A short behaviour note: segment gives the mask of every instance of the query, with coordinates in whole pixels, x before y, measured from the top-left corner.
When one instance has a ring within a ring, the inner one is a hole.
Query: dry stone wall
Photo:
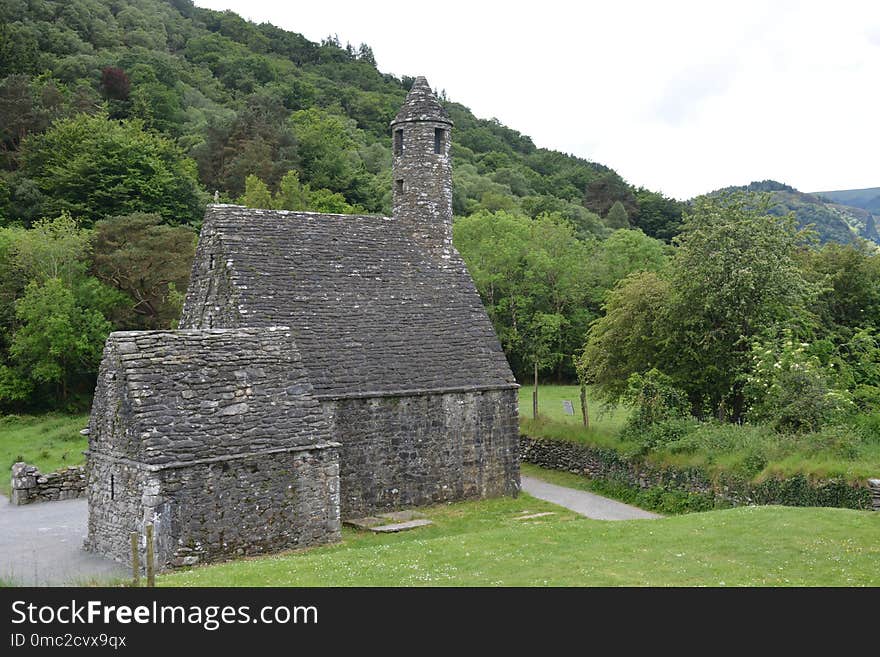
[[[69,466],[53,472],[43,473],[35,466],[20,462],[12,465],[12,483],[11,504],[22,505],[32,503],[73,499],[85,496],[86,492],[86,475],[84,466]]]
[[[626,457],[612,449],[595,447],[569,441],[535,438],[523,435],[520,439],[521,460],[546,468],[561,470],[583,475],[596,479],[618,482],[633,488],[646,489],[659,488],[706,495],[715,501],[716,506],[731,506],[776,504],[792,506],[823,506],[862,509],[877,509],[880,496],[880,480],[875,480],[878,486],[872,489],[869,481],[866,486],[835,479],[814,480],[800,474],[784,478],[771,478],[757,483],[731,476],[724,476],[714,479],[701,468],[682,468],[652,464],[636,457]]]

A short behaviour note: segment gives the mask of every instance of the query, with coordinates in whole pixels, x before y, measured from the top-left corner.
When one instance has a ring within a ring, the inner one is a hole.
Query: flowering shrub
[[[753,367],[750,375],[746,377],[746,392],[750,402],[748,420],[755,422],[769,422],[778,430],[788,432],[814,431],[829,423],[837,421],[850,414],[856,409],[848,392],[837,388],[832,378],[834,363],[824,368],[817,355],[810,352],[810,345],[795,340],[790,331],[785,331],[780,342],[759,341],[754,344],[752,350]]]

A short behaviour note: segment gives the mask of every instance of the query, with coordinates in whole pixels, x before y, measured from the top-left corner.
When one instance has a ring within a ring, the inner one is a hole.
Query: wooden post
[[[534,364],[534,379],[533,402],[533,419],[537,420],[538,416],[538,364],[537,359]]]
[[[155,587],[154,551],[153,538],[153,524],[149,522],[146,526],[146,567],[147,587]]]
[[[130,536],[131,546],[132,568],[132,587],[140,587],[140,569],[139,546],[139,534],[136,532],[131,532]]]
[[[583,421],[583,425],[585,428],[589,428],[589,415],[586,394],[586,385],[581,384],[580,389],[580,399]]]

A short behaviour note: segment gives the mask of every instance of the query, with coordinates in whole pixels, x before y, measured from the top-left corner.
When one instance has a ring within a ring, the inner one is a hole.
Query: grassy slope
[[[456,586],[485,585],[518,586],[619,585],[685,586],[754,585],[880,585],[878,532],[880,528],[880,514],[847,510],[770,507],[751,507],[643,521],[607,522],[589,520],[524,494],[517,499],[508,498],[439,506],[426,510],[436,525],[397,535],[376,535],[346,530],[341,544],[268,557],[241,560],[163,576],[159,584],[167,586],[393,586],[433,585]],[[552,510],[556,514],[531,521],[514,521],[516,514]]]
[[[88,425],[88,415],[57,415],[52,414],[40,416],[12,416],[0,417],[0,467],[2,471],[0,488],[5,494],[9,492],[10,469],[13,463],[22,460],[37,467],[46,472],[68,465],[76,465],[84,462],[83,450],[87,448],[87,439],[79,434],[80,430]]]
[[[728,442],[718,444],[714,447],[683,453],[652,452],[649,457],[652,461],[685,467],[696,466],[705,468],[709,471],[731,470],[738,471],[757,447],[768,456],[766,467],[755,475],[757,480],[776,475],[785,476],[800,472],[812,476],[826,478],[840,477],[850,481],[862,481],[867,478],[880,476],[880,441],[872,444],[858,444],[853,448],[832,444],[814,444],[807,438],[799,440],[744,427],[727,426],[724,432]],[[577,386],[556,386],[546,385],[539,389],[539,421],[531,420],[531,386],[524,386],[520,390],[521,427],[524,433],[534,436],[576,441],[602,447],[613,447],[625,453],[636,453],[640,447],[634,443],[622,441],[617,434],[627,419],[627,410],[622,408],[601,412],[599,403],[590,403],[592,419],[590,431],[581,426]],[[565,398],[574,403],[577,414],[573,417],[564,415],[561,402]]]

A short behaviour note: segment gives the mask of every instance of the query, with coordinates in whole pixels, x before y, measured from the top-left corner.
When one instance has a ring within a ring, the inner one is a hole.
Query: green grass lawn
[[[538,391],[539,403],[538,408],[539,418],[578,426],[582,426],[582,416],[579,398],[580,392],[578,385],[549,385],[541,384]],[[592,390],[588,388],[587,394],[588,410],[592,427],[600,431],[617,431],[624,425],[629,413],[624,407],[606,408],[594,398]],[[519,390],[520,418],[532,420],[532,394],[534,389],[531,384],[523,384]],[[571,400],[574,410],[574,415],[566,415],[563,405],[564,400]]]
[[[76,415],[62,415],[50,414],[39,416],[8,416],[0,417],[0,465],[2,469],[0,490],[8,495],[10,486],[11,466],[19,460],[39,467],[45,473],[67,465],[78,465],[84,462],[83,452],[87,446],[87,438],[79,434],[80,430],[87,426],[89,418],[88,414]]]
[[[579,398],[580,390],[576,385],[543,385],[539,386],[538,402],[538,420],[532,418],[532,399],[533,385],[523,385],[519,390],[519,406],[521,431],[529,435],[560,439],[573,440],[593,445],[620,448],[622,444],[618,436],[629,415],[629,410],[623,407],[608,407],[595,400],[591,390],[587,391],[589,427],[584,427]],[[574,408],[574,415],[566,415],[563,404],[564,400],[571,401]]]
[[[880,585],[880,542],[880,514],[840,509],[773,507],[749,507],[649,520],[606,522],[587,519],[524,494],[515,500],[507,498],[438,506],[425,510],[435,525],[400,534],[378,535],[345,529],[343,543],[266,557],[246,559],[160,576],[161,586],[594,586],[602,585],[665,586],[823,586]],[[526,521],[514,520],[519,514],[554,510],[554,515]]]

